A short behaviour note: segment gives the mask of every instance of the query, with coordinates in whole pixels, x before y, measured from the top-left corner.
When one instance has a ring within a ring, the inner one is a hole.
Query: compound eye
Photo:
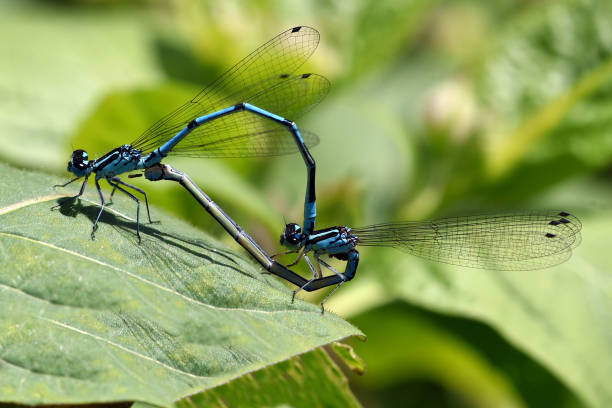
[[[286,225],[285,233],[283,234],[285,239],[291,244],[295,245],[299,243],[300,241],[299,235],[301,234],[301,227],[295,223],[291,223]]]
[[[299,239],[295,236],[289,236],[288,238],[287,236],[287,240],[290,244],[297,245],[299,243]]]
[[[82,150],[75,150],[72,155],[72,157],[71,162],[74,167],[80,170],[84,170],[87,168],[88,164],[88,155],[86,151]],[[70,164],[69,162],[69,166],[70,168]]]

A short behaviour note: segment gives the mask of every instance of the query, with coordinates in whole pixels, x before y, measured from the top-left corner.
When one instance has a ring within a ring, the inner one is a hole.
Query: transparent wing
[[[198,146],[190,146],[186,148],[181,147],[173,149],[171,154],[177,156],[208,158],[231,158],[254,157],[267,157],[290,154],[298,152],[298,146],[291,135],[285,127],[275,129],[264,130],[257,132],[248,132],[244,133],[232,132],[233,136],[221,139],[208,141],[202,141],[202,145]],[[301,134],[306,145],[310,147],[315,146],[320,141],[316,134],[302,130]]]
[[[193,119],[243,102],[247,102],[288,119],[293,120],[317,104],[329,91],[329,82],[321,76],[308,74],[292,75],[309,57],[317,47],[320,34],[313,28],[302,26],[287,30],[260,47],[222,75],[191,100],[164,117],[148,129],[137,139],[131,143],[133,147],[146,153],[158,147],[170,139]],[[176,146],[183,149],[182,155],[199,156],[196,152],[198,146],[204,145],[203,140],[209,142],[213,139],[217,140],[227,137],[233,140],[236,135],[265,132],[277,127],[270,121],[247,112],[243,112],[224,117],[203,125],[190,134]],[[229,129],[234,133],[228,135],[222,133]]]
[[[498,215],[463,216],[426,221],[380,224],[350,230],[357,237],[359,245],[370,246],[390,246],[429,260],[469,267],[498,270],[529,270],[545,268],[561,263],[569,258],[573,249],[580,243],[581,224],[577,217],[562,211],[550,211],[546,212],[532,212]]]
[[[224,116],[200,126],[194,130],[170,152],[170,154],[194,157],[249,157],[271,156],[292,153],[298,151],[293,137],[287,128],[278,123],[248,111],[243,111]],[[261,89],[245,98],[249,103],[273,113],[287,117],[295,117],[301,115],[324,98],[329,89],[329,82],[324,77],[316,75],[303,75],[299,76],[285,75],[281,78],[269,82],[269,87]],[[133,147],[146,152],[154,149],[173,136],[194,118],[190,118],[165,134],[161,140],[151,138]],[[315,145],[318,139],[311,134],[303,139],[308,147]],[[238,103],[233,95],[225,101],[225,107]],[[216,151],[214,156],[207,150],[214,146]],[[262,151],[262,138],[266,139],[265,147]],[[272,139],[277,140],[279,145],[271,145]],[[293,148],[287,149],[289,143],[294,144]],[[222,151],[225,146],[228,150],[224,155]],[[249,140],[249,135],[253,135],[253,140]],[[243,89],[241,96],[247,94]],[[268,139],[265,135],[274,135]]]

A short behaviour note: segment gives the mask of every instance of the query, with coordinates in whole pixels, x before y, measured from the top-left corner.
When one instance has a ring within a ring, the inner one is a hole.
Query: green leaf
[[[346,344],[338,342],[334,342],[330,346],[334,351],[354,373],[360,375],[364,374],[366,370],[366,366],[364,361],[358,356],[352,347]]]
[[[612,17],[612,4],[605,0],[570,1],[537,6],[510,24],[504,36],[486,62],[480,78],[480,91],[490,119],[487,134],[490,149],[487,166],[491,181],[502,177],[527,156],[533,160],[542,157],[557,157],[567,154],[576,155],[579,160],[588,160],[589,150],[581,154],[578,137],[601,151],[608,160],[612,155],[611,145],[607,135],[612,129],[612,116],[609,109],[612,93],[612,32],[609,28],[609,22]],[[603,162],[601,158],[592,164]]]
[[[352,317],[354,322],[369,333],[381,335],[370,336],[367,342],[354,342],[356,351],[368,361],[367,375],[354,378],[353,389],[366,400],[388,401],[410,397],[412,406],[528,407],[552,406],[557,407],[581,406],[571,392],[543,367],[503,339],[497,332],[486,325],[472,320],[432,312],[401,302],[395,302]],[[421,383],[434,384],[440,388],[440,392],[418,393],[413,390]],[[439,402],[443,394],[451,394],[447,401],[459,400],[465,403],[457,405]]]
[[[436,2],[419,0],[402,1],[392,0],[384,2],[374,1],[365,2],[357,12],[356,19],[353,30],[359,34],[351,37],[350,49],[352,48],[351,63],[354,74],[362,73],[383,61],[395,56],[399,49],[411,40],[419,31],[422,27],[421,22],[434,6]]]
[[[155,50],[151,45],[153,35],[145,14],[129,7],[113,8],[62,7],[53,2],[1,2],[0,7],[0,53],[5,63],[0,64],[0,87],[2,94],[0,101],[0,138],[3,147],[0,154],[4,160],[23,166],[60,170],[65,167],[69,146],[67,137],[93,106],[101,95],[110,89],[151,83],[162,77],[157,65]]]
[[[0,194],[0,256],[3,261],[0,288],[0,401],[26,404],[67,404],[134,400],[165,406],[180,398],[227,382],[238,377],[337,340],[361,333],[331,312],[321,316],[319,307],[299,300],[292,304],[290,293],[279,279],[265,274],[248,259],[212,240],[207,235],[152,208],[153,218],[162,221],[158,224],[141,224],[142,244],[138,245],[135,233],[134,202],[118,195],[102,216],[95,240],[89,239],[92,223],[99,210],[97,194],[90,190],[82,199],[50,211],[59,193],[73,193],[78,187],[55,189],[49,187],[60,180],[43,175],[25,172],[0,164],[2,179]]]
[[[290,407],[360,407],[359,403],[352,394],[349,388],[345,377],[337,366],[323,350],[318,349],[241,377],[229,383],[200,394],[194,395],[177,402],[173,407],[180,408],[221,407],[273,407],[277,406]],[[141,404],[137,403],[132,408],[146,408]]]

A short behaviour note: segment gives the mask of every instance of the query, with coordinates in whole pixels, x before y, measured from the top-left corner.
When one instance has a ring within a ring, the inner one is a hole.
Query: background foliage
[[[612,120],[612,4],[604,0],[524,1],[337,1],[321,0],[305,2],[175,0],[171,1],[8,1],[0,3],[0,141],[0,162],[67,178],[65,168],[72,145],[98,155],[132,139],[163,114],[193,96],[205,84],[257,46],[288,27],[305,23],[319,29],[323,41],[305,69],[329,77],[334,87],[326,100],[298,124],[320,135],[322,143],[312,151],[318,165],[319,225],[363,225],[389,220],[417,219],[462,213],[537,208],[561,208],[577,215],[583,220],[583,242],[568,263],[545,271],[498,273],[431,264],[392,250],[363,249],[358,277],[329,300],[328,307],[363,331],[369,340],[350,342],[368,366],[364,375],[340,374],[328,355],[318,351],[254,373],[179,403],[200,406],[231,401],[235,404],[307,406],[316,396],[286,391],[318,386],[316,371],[329,385],[319,405],[357,404],[342,382],[347,375],[353,392],[364,406],[517,407],[608,407],[612,402],[609,380],[612,374],[612,282],[608,232],[611,228]],[[188,173],[269,251],[275,253],[284,218],[300,222],[306,173],[296,155],[273,160],[171,160]],[[141,182],[152,202],[233,246],[232,242],[177,186]],[[253,382],[279,399],[254,399]],[[294,373],[273,384],[274,369]],[[15,190],[15,180],[3,178],[3,192]],[[70,230],[88,240],[87,227]],[[324,293],[306,297],[314,302]]]

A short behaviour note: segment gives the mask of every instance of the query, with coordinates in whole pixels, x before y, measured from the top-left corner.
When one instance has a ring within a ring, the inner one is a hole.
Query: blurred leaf
[[[115,202],[103,215],[95,240],[89,238],[91,227],[99,208],[96,194],[90,191],[82,200],[62,205],[58,211],[50,211],[58,192],[50,187],[56,181],[48,176],[25,172],[0,164],[3,176],[0,204],[0,253],[4,262],[0,279],[0,359],[2,401],[26,404],[67,404],[136,400],[167,406],[177,399],[222,384],[235,378],[348,336],[359,335],[359,331],[330,312],[322,316],[317,306],[299,301],[292,305],[290,293],[279,279],[262,273],[253,263],[218,244],[201,232],[154,211],[162,221],[161,225],[142,224],[143,244],[137,244],[133,217],[134,203],[125,197],[116,197]]]
[[[348,387],[347,380],[339,369],[323,350],[319,349],[313,351],[238,378],[229,383],[184,399],[173,405],[178,408],[219,407],[359,407],[359,403],[352,394]],[[132,408],[145,408],[144,404],[136,403]]]
[[[366,372],[366,366],[364,361],[357,355],[352,347],[344,343],[334,342],[330,346],[334,351],[347,365],[355,374],[362,375]]]
[[[426,14],[436,2],[421,0],[402,1],[394,0],[392,1],[369,1],[358,11],[354,31],[354,36],[351,40],[352,48],[352,59],[353,75],[363,74],[368,68],[375,67],[398,53],[398,50],[405,51],[406,45],[410,43],[409,38],[416,35],[422,26],[421,22]]]
[[[3,159],[22,166],[60,170],[65,167],[69,145],[66,139],[100,96],[109,89],[130,86],[136,86],[156,81],[160,76],[150,44],[151,35],[146,16],[134,9],[113,7],[93,9],[76,7],[68,8],[50,2],[10,1],[0,3],[0,52],[3,62],[0,66],[0,138],[3,147],[0,153]]]
[[[612,114],[605,107],[610,106],[612,83],[612,33],[609,22],[612,18],[612,4],[605,0],[571,0],[563,2],[545,3],[520,16],[510,25],[494,52],[486,61],[481,77],[480,90],[485,105],[491,110],[487,134],[490,152],[488,156],[488,177],[493,180],[502,177],[529,153],[528,160],[539,156],[558,157],[571,152],[584,161],[575,145],[577,139],[587,140],[605,151],[599,153],[612,158],[612,142],[606,133],[612,132]]]
[[[359,275],[369,287],[367,298],[359,288],[343,289],[330,302],[329,307],[346,316],[354,304],[363,308],[364,299],[375,302],[377,293],[387,299],[399,298],[435,311],[476,319],[487,323],[497,330],[516,347],[540,363],[591,406],[606,407],[612,403],[612,393],[607,385],[612,374],[612,355],[609,351],[612,332],[609,323],[612,319],[612,278],[608,272],[612,267],[608,246],[612,221],[608,212],[581,217],[583,224],[583,241],[569,261],[562,265],[545,270],[525,272],[510,272],[475,270],[425,262],[394,250],[362,251]],[[582,196],[582,203],[590,198]]]
[[[407,399],[413,397],[408,406],[481,407],[537,407],[550,406],[559,407],[580,406],[571,393],[556,378],[535,362],[508,343],[493,330],[485,325],[471,320],[437,314],[398,301],[353,317],[355,323],[371,334],[366,343],[355,342],[355,349],[369,362],[367,375],[355,378],[355,392],[365,400],[374,398],[389,402],[393,399]],[[439,385],[443,389],[417,400],[418,394],[412,394],[411,386],[424,381]],[[443,398],[444,392],[452,395],[445,401],[434,402]],[[411,393],[401,395],[401,388]]]

